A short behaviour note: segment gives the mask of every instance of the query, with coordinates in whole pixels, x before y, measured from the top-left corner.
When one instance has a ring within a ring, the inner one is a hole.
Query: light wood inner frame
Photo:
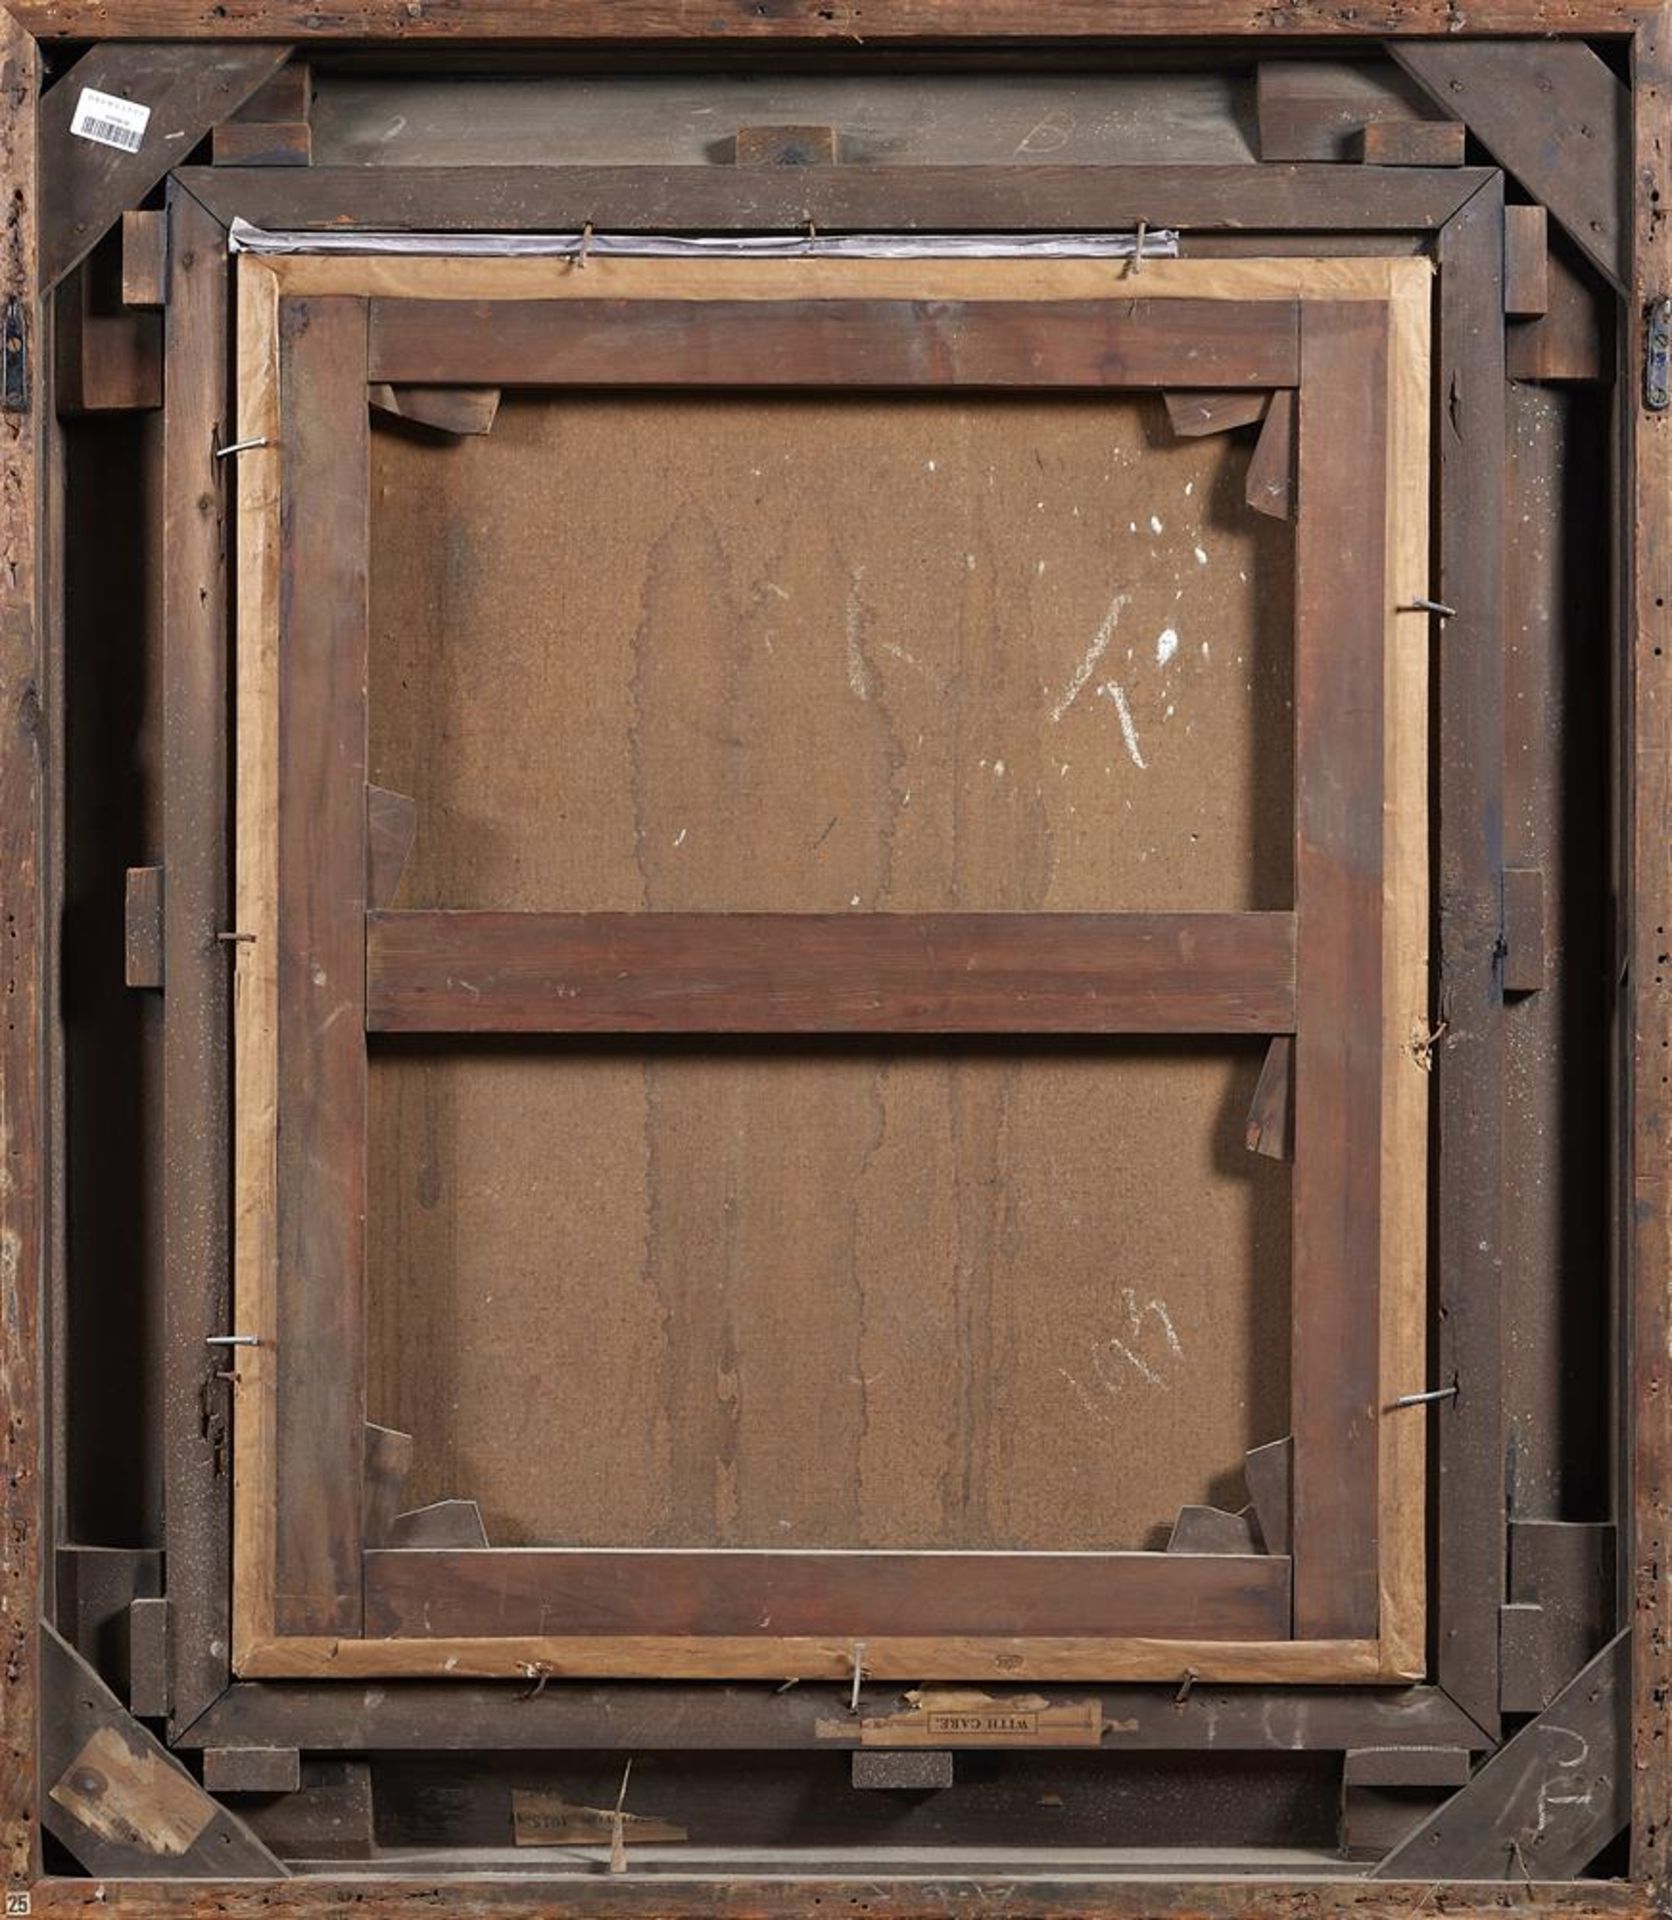
[[[852,1641],[825,1634],[454,1634],[424,1639],[358,1638],[360,1596],[351,1579],[308,1582],[305,1595],[281,1594],[277,1578],[285,1516],[276,1416],[276,1341],[295,1357],[277,1277],[285,1229],[276,1204],[278,754],[276,730],[284,409],[306,403],[280,387],[280,298],[341,295],[407,301],[714,300],[926,301],[1107,301],[1112,273],[1103,263],[859,262],[591,262],[585,275],[553,262],[299,258],[239,262],[240,436],[275,442],[240,458],[238,925],[258,937],[237,949],[237,1322],[264,1342],[240,1357],[235,1455],[234,1666],[246,1676],[518,1673],[535,1663],[565,1674],[847,1675]],[[1429,266],[1417,260],[1146,262],[1141,289],[1145,301],[1327,302],[1339,318],[1316,336],[1357,365],[1360,392],[1387,396],[1386,469],[1363,472],[1365,442],[1335,433],[1384,510],[1381,916],[1379,964],[1384,986],[1378,1085],[1381,1202],[1373,1226],[1376,1311],[1353,1318],[1347,1293],[1333,1295],[1339,1338],[1373,1336],[1377,1408],[1360,1410],[1356,1444],[1371,1463],[1372,1499],[1354,1509],[1337,1461],[1320,1456],[1313,1489],[1297,1474],[1298,1524],[1358,1524],[1377,1550],[1355,1564],[1356,1586],[1319,1601],[1311,1631],[1293,1639],[1159,1638],[1146,1627],[1118,1640],[1065,1630],[1025,1637],[965,1633],[869,1636],[863,1661],[876,1677],[1170,1678],[1186,1667],[1221,1680],[1368,1680],[1421,1673],[1424,1607],[1422,1418],[1386,1413],[1393,1396],[1422,1381],[1427,1083],[1416,1044],[1426,1031],[1426,621],[1396,609],[1427,592],[1427,431]],[[359,1395],[321,1394],[317,1411],[341,1445],[341,1484],[358,1491]],[[358,345],[336,321],[334,346],[311,355],[341,373],[343,398]],[[353,510],[353,435],[335,471],[336,511]],[[1358,566],[1335,574],[1358,602],[1375,585]],[[351,607],[365,582],[352,577],[331,583]],[[1187,369],[1152,369],[1159,384],[1190,384]],[[1166,1564],[1163,1555],[1088,1556],[1090,1560]],[[919,1555],[916,1574],[965,1555]],[[341,1616],[320,1631],[320,1602]],[[1309,1416],[1297,1399],[1297,1439]],[[1220,366],[1203,383],[1227,384]],[[1332,1630],[1329,1607],[1349,1625]]]

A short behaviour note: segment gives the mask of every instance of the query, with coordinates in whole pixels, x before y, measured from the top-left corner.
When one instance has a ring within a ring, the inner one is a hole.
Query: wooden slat
[[[40,216],[40,254],[43,285],[53,286],[225,115],[239,106],[282,64],[287,50],[281,45],[230,45],[211,42],[195,46],[95,46],[49,89],[41,103],[42,197]],[[152,108],[139,151],[133,153],[71,134],[70,125],[82,92],[87,86]]]
[[[367,915],[367,1026],[374,1031],[437,1032],[1283,1032],[1293,1027],[1294,921],[1288,914],[568,914],[422,911]]]
[[[1672,414],[1643,407],[1645,329],[1635,323],[1622,331],[1630,342],[1617,400],[1620,450],[1629,477],[1615,509],[1622,524],[1627,676],[1634,728],[1621,745],[1626,764],[1620,832],[1624,890],[1632,905],[1626,933],[1631,992],[1619,1017],[1630,1052],[1621,1080],[1615,1150],[1623,1170],[1616,1291],[1624,1293],[1617,1334],[1629,1358],[1623,1384],[1630,1415],[1618,1474],[1634,1490],[1632,1511],[1621,1508],[1622,1550],[1638,1572],[1631,1591],[1631,1874],[1640,1883],[1663,1887],[1672,1881],[1672,1743],[1667,1737],[1665,1706],[1672,1691],[1672,1536],[1672,1161],[1663,1144],[1672,1136],[1672,971],[1663,959],[1672,912],[1672,690],[1672,535],[1665,504],[1672,487]],[[1664,215],[1672,194],[1665,147],[1665,105],[1672,92],[1672,6],[1661,6],[1636,42],[1635,156],[1642,183],[1635,204],[1634,317],[1672,283],[1672,232]]]
[[[277,1226],[277,1513],[276,1620],[281,1633],[359,1630],[365,1370],[363,1329],[366,1093],[362,927],[366,890],[366,731],[369,433],[365,394],[365,304],[348,298],[287,301],[280,309],[282,525],[279,650]]]
[[[168,303],[163,327],[169,404],[163,420],[164,465],[162,802],[168,861],[163,897],[164,953],[161,1226],[166,1298],[164,1497],[165,1548],[171,1604],[167,1623],[171,1705],[176,1726],[189,1722],[222,1690],[228,1678],[230,1548],[227,1382],[216,1377],[224,1362],[205,1341],[230,1329],[231,1200],[229,1159],[231,954],[216,935],[230,929],[227,793],[230,754],[225,462],[214,461],[213,446],[228,439],[227,255],[222,228],[189,196],[171,187]]]
[[[1523,318],[1543,316],[1549,308],[1549,253],[1547,209],[1535,203],[1505,206],[1504,302],[1506,315]]]
[[[492,1549],[475,1551],[376,1550],[366,1553],[367,1635],[429,1639],[484,1634],[643,1635],[826,1634],[849,1640],[875,1634],[961,1634],[1209,1637],[1234,1642],[1283,1638],[1288,1631],[1289,1561],[1258,1555],[711,1551],[707,1550]]]
[[[1374,1635],[1378,1619],[1377,1409],[1382,1046],[1383,644],[1387,573],[1388,332],[1385,310],[1366,303],[1307,306],[1298,426],[1301,514],[1297,551],[1295,652],[1297,999],[1292,1295],[1293,1517],[1296,1638]]]
[[[1438,374],[1445,429],[1438,434],[1440,510],[1435,596],[1452,608],[1438,659],[1438,1017],[1445,1027],[1434,1052],[1438,1323],[1435,1382],[1461,1388],[1434,1412],[1442,1514],[1434,1569],[1438,1678],[1489,1733],[1498,1727],[1498,1609],[1503,1600],[1506,1551],[1501,1343],[1504,1027],[1499,958],[1503,832],[1504,653],[1502,627],[1505,419],[1503,364],[1501,187],[1483,189],[1441,237],[1438,256],[1442,287]]]
[[[1616,288],[1628,280],[1627,232],[1624,215],[1630,156],[1631,96],[1602,57],[1578,40],[1453,40],[1389,44],[1394,57],[1448,110],[1461,116],[1486,149],[1550,211]]]
[[[167,281],[167,217],[164,211],[131,210],[123,214],[121,224],[121,282],[123,303],[128,307],[159,308],[165,304]]]
[[[647,1680],[625,1687],[568,1682],[525,1699],[526,1689],[456,1680],[368,1686],[343,1681],[234,1684],[182,1740],[183,1747],[288,1744],[319,1751],[387,1751],[427,1746],[450,1752],[537,1750],[651,1750],[688,1747],[761,1751],[923,1740],[891,1688],[876,1701],[865,1691],[864,1715],[898,1722],[866,1728],[862,1716],[832,1718],[823,1690]],[[1194,1687],[1184,1701],[1154,1686],[1104,1685],[1096,1690],[1106,1721],[1121,1730],[1108,1743],[1136,1751],[1190,1749],[1212,1742],[1216,1751],[1337,1751],[1357,1746],[1480,1746],[1480,1730],[1437,1688]],[[997,1683],[983,1688],[997,1714],[1043,1697],[1042,1717],[1084,1700],[1085,1689],[1032,1685],[1018,1691]]]
[[[890,300],[704,301],[557,300],[498,303],[374,298],[370,303],[370,378],[390,383],[632,387],[701,384],[764,386],[1194,387],[1287,386],[1297,377],[1298,310],[1288,303],[1167,300],[922,302]]]
[[[1369,176],[1327,164],[1248,166],[866,166],[801,169],[689,166],[273,169],[185,168],[178,177],[227,222],[236,214],[266,228],[328,228],[357,225],[398,231],[580,230],[585,222],[612,231],[805,231],[810,219],[820,231],[1130,230],[1139,220],[1201,232],[1258,228],[1394,232],[1439,229],[1489,177],[1484,169],[1388,170]]]

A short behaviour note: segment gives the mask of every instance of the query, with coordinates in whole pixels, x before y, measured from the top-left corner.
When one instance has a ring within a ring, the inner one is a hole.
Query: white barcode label
[[[139,152],[151,112],[148,106],[90,88],[83,88],[71,124],[71,134],[131,153]]]

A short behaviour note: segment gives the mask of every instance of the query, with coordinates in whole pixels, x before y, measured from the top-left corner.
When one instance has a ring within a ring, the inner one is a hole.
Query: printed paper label
[[[131,153],[139,152],[151,114],[148,106],[90,88],[83,88],[71,124],[71,134]]]

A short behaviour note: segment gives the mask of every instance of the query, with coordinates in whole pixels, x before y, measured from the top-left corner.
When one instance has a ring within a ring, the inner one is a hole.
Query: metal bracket
[[[1662,412],[1672,406],[1672,297],[1663,296],[1650,303],[1645,314],[1644,403],[1649,412]]]
[[[6,299],[3,322],[0,328],[0,410],[11,412],[27,412],[29,405],[28,349],[25,309],[20,296],[12,295]]]

